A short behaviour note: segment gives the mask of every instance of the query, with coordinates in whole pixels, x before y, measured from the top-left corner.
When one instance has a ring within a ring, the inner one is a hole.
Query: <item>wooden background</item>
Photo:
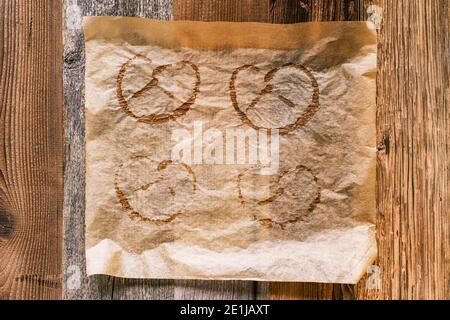
[[[449,188],[450,174],[449,151],[449,103],[450,9],[448,0],[209,0],[32,0],[0,0],[0,139],[2,147],[0,151],[0,299],[217,299],[449,299],[450,248],[449,227]],[[84,55],[81,19],[82,15],[126,15],[165,19],[256,21],[274,23],[290,23],[306,21],[367,20],[366,8],[371,2],[384,9],[383,26],[379,33],[378,111],[378,192],[377,235],[379,244],[380,290],[369,290],[365,278],[357,285],[263,283],[228,281],[181,281],[125,280],[102,276],[87,278],[84,272],[84,80]]]

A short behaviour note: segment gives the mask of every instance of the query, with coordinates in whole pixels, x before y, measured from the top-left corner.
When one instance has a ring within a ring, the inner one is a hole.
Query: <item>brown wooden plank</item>
[[[380,147],[378,171],[378,232],[381,274],[381,290],[368,289],[365,277],[358,286],[346,286],[327,284],[291,284],[285,283],[257,284],[258,297],[268,298],[299,299],[309,298],[340,299],[355,298],[366,299],[389,298],[444,298],[449,296],[449,227],[448,223],[449,201],[448,119],[449,87],[449,5],[447,1],[399,1],[379,0],[372,2],[384,9],[384,26],[380,33],[378,96],[378,138]],[[367,19],[366,8],[372,1],[316,0],[304,1],[274,0],[264,1],[210,1],[192,0],[174,2],[174,19],[245,21],[284,23],[307,21],[358,20]]]
[[[272,0],[260,1],[256,0],[236,1],[231,0],[223,1],[211,1],[195,0],[181,1],[174,0],[174,20],[183,20],[224,21],[250,21],[276,23],[290,23],[312,21],[360,20],[364,9],[362,1],[322,0],[299,1],[295,0]],[[260,299],[333,299],[354,298],[354,292],[353,287],[329,284],[287,283],[254,283],[255,295]],[[197,286],[196,290],[207,292],[213,289],[207,281],[204,288]],[[198,296],[205,296],[201,292]]]
[[[384,22],[379,38],[378,113],[378,137],[380,149],[378,160],[378,207],[377,230],[379,245],[379,257],[381,290],[368,289],[365,277],[356,287],[334,285],[331,293],[331,285],[301,284],[271,284],[267,291],[270,298],[299,299],[303,298],[346,299],[449,299],[449,227],[448,223],[449,203],[449,148],[449,60],[449,7],[446,1],[379,1],[373,2],[384,9]],[[362,16],[365,11],[361,10],[353,16]]]
[[[65,112],[65,182],[64,195],[64,259],[63,263],[64,279],[64,298],[69,299],[172,299],[174,295],[173,281],[137,280],[118,279],[106,276],[86,277],[85,266],[84,236],[85,200],[85,187],[84,110],[84,40],[81,26],[82,16],[93,15],[138,16],[167,20],[171,18],[172,10],[171,0],[138,0],[134,1],[120,0],[65,0],[64,5],[65,16],[64,37],[64,90]]]
[[[62,179],[63,153],[62,94],[61,78],[62,70],[61,2],[37,0],[21,1],[0,1],[0,142],[1,146],[0,155],[0,299],[57,299],[61,297],[62,214],[63,183]]]

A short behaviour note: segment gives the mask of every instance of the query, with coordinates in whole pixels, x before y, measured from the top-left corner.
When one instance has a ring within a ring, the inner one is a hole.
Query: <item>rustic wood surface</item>
[[[381,297],[399,299],[449,299],[449,254],[450,250],[449,227],[449,183],[450,179],[449,138],[449,105],[450,99],[449,76],[449,59],[450,9],[448,0],[380,1],[379,5],[384,8],[384,26],[379,37],[378,119],[378,135],[380,143],[378,162],[378,202],[379,208],[377,225],[382,283]]]
[[[0,138],[4,146],[0,152],[0,298],[61,298],[61,242],[62,210],[64,215],[63,297],[69,299],[215,299],[219,298],[242,299],[362,299],[449,298],[449,184],[450,179],[449,156],[449,64],[450,48],[449,3],[445,0],[378,0],[373,2],[384,9],[383,27],[379,33],[378,118],[378,213],[377,226],[381,290],[368,290],[365,279],[356,287],[328,284],[302,284],[239,282],[126,280],[102,276],[86,278],[84,268],[84,55],[81,19],[82,15],[124,15],[171,19],[209,20],[252,21],[287,23],[303,21],[362,20],[367,18],[366,11],[369,1],[319,0],[226,0],[220,1],[172,0],[64,0],[65,23],[61,19],[61,1],[25,0],[0,1],[0,23],[4,29],[0,36]],[[61,26],[64,26],[64,97],[65,151],[62,144],[61,57]],[[62,207],[62,166],[64,156],[64,203]]]
[[[63,154],[62,93],[62,39],[61,32],[62,22],[60,1],[47,1],[39,0],[21,1],[9,0],[0,2],[0,166],[0,299],[28,299],[41,298],[54,299],[60,297],[61,291],[62,214]]]

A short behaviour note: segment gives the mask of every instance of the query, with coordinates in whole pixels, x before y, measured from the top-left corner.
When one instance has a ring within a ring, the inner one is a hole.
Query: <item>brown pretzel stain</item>
[[[257,204],[260,205],[265,205],[274,201],[285,192],[283,188],[278,188],[274,195],[264,200],[258,201]],[[241,201],[241,203],[245,203],[245,200],[242,194],[241,184],[243,175],[244,175],[246,171],[242,172],[238,175],[238,196]],[[276,184],[277,183],[278,185],[282,177],[285,173],[281,175],[278,175]]]
[[[193,185],[193,190],[195,193],[196,189],[196,184],[197,182],[196,177],[191,167],[188,165],[184,163],[179,163],[177,164],[183,166],[186,171],[188,172],[192,179]],[[157,171],[161,171],[166,169],[168,166],[173,165],[174,165],[174,162],[171,160],[165,160],[160,163],[157,168]]]
[[[256,97],[252,101],[246,111],[255,107],[265,95],[272,94],[274,88],[273,84],[270,83],[279,71],[286,68],[294,68],[303,72],[310,79],[313,90],[310,103],[304,112],[299,116],[295,122],[284,127],[278,128],[280,134],[284,135],[304,126],[308,123],[320,108],[320,94],[318,82],[310,70],[302,65],[290,63],[271,70],[265,75],[264,80],[266,85]],[[229,85],[231,102],[234,108],[240,117],[242,122],[256,130],[261,129],[266,129],[270,130],[272,128],[265,128],[257,126],[251,121],[246,112],[242,111],[237,100],[237,92],[235,83],[240,72],[244,70],[252,70],[257,72],[261,72],[258,67],[251,65],[245,65],[236,69],[232,74]],[[295,104],[287,98],[280,95],[276,97],[282,102],[291,108],[295,108]]]
[[[292,219],[280,222],[269,218],[260,219],[254,214],[253,216],[254,220],[264,227],[268,228],[272,228],[274,225],[279,226],[283,231],[288,224],[296,223],[303,220],[303,216],[299,216],[294,219]],[[317,194],[316,198],[312,201],[308,209],[308,212],[312,213],[320,202],[321,200],[321,189],[318,183],[318,179],[312,170],[302,165],[300,165],[295,168],[295,170],[301,170],[309,172],[312,176],[317,187]],[[277,189],[274,195],[264,200],[258,201],[256,205],[263,206],[268,205],[284,194],[285,190],[281,187]],[[242,178],[246,171],[243,171],[238,176],[238,196],[244,206],[245,202],[241,187]],[[278,175],[277,179],[277,183],[280,183],[282,177],[291,171],[284,171]]]
[[[121,66],[116,82],[117,86],[116,91],[116,95],[121,108],[127,115],[136,119],[140,122],[151,124],[161,123],[169,121],[186,114],[194,103],[198,95],[201,81],[200,80],[200,73],[198,67],[194,64],[188,61],[184,60],[179,63],[182,65],[191,67],[194,71],[196,79],[196,82],[192,90],[192,94],[187,101],[184,102],[178,107],[170,113],[158,114],[152,114],[140,116],[137,115],[130,110],[128,103],[123,94],[123,81],[129,66],[137,59],[142,59],[150,63],[153,62],[149,58],[141,54],[137,54]],[[152,73],[152,80],[146,84],[143,88],[133,94],[129,100],[139,97],[153,88],[157,87],[162,90],[165,95],[171,99],[175,99],[174,95],[170,92],[160,87],[158,76],[165,70],[174,64],[168,64],[166,65],[162,65],[155,68]]]
[[[135,220],[152,223],[156,225],[161,225],[169,223],[175,220],[179,216],[184,212],[176,212],[172,214],[166,219],[155,219],[149,218],[134,209],[131,204],[129,200],[125,194],[120,188],[117,175],[120,170],[122,170],[125,163],[124,163],[119,166],[117,170],[114,184],[117,198],[123,209],[128,212],[129,217],[133,220]],[[191,177],[193,186],[193,192],[197,191],[196,190],[196,177],[191,167],[183,163],[179,163],[184,167]],[[161,171],[166,169],[169,165],[174,165],[173,161],[167,160],[159,163],[157,167],[157,171]],[[152,182],[144,185],[133,191],[144,190],[148,190],[151,186],[160,182],[164,179],[160,178]],[[130,159],[130,160],[134,160],[145,159],[148,157],[142,156],[138,156]],[[169,188],[169,192],[170,192],[172,196],[176,194],[174,188]]]

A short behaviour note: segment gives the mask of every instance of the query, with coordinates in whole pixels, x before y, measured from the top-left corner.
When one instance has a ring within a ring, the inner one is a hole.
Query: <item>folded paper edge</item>
[[[177,259],[179,264],[190,263],[183,261],[183,257],[175,257],[175,250],[186,250],[188,246],[175,249],[170,253],[164,248],[158,248],[138,254],[129,253],[114,241],[106,238],[86,251],[87,275],[107,275],[121,278],[142,279],[204,280],[236,280],[269,282],[296,282],[319,283],[357,284],[367,271],[367,268],[377,259],[377,247],[373,225],[363,225],[350,229],[342,230],[340,235],[336,238],[331,235],[332,239],[328,242],[320,239],[325,238],[323,234],[306,240],[307,251],[304,256],[315,256],[319,255],[327,257],[337,253],[342,260],[342,250],[339,250],[339,245],[357,236],[368,235],[365,245],[352,250],[343,250],[349,253],[349,259],[353,262],[346,265],[337,265],[329,264],[320,266],[320,272],[314,272],[310,266],[314,264],[306,260],[296,263],[306,264],[303,271],[299,268],[297,275],[293,277],[287,277],[282,274],[271,273],[267,276],[250,276],[241,273],[238,269],[228,275],[214,275],[198,274],[194,276],[186,274],[165,264],[161,258],[161,254],[168,255],[163,259],[167,261],[167,256]],[[221,254],[209,252],[216,257],[216,263],[223,266],[224,262],[235,259],[232,254],[217,258]],[[191,253],[187,253],[192,263],[196,258],[199,263],[205,253],[193,257]],[[317,243],[316,251],[310,249],[312,241]],[[252,270],[254,274],[264,274],[264,270]],[[137,269],[130,270],[129,265],[141,267]],[[334,274],[335,269],[341,269],[343,273]],[[214,261],[209,269],[214,271]],[[275,254],[265,252],[268,257]],[[273,252],[281,252],[276,247]],[[295,263],[294,258],[288,263]],[[303,243],[296,241],[297,246]],[[150,261],[155,263],[150,265]]]
[[[376,43],[377,34],[369,22],[362,21],[350,22],[309,22],[290,24],[276,24],[252,22],[211,22],[177,21],[164,21],[149,19],[129,17],[97,17],[91,16],[83,18],[83,27],[86,40],[124,41],[132,45],[140,45],[151,44],[169,48],[187,47],[197,49],[251,48],[272,49],[296,49],[302,41],[310,43],[324,37],[334,37],[349,41],[365,41],[369,43]]]

